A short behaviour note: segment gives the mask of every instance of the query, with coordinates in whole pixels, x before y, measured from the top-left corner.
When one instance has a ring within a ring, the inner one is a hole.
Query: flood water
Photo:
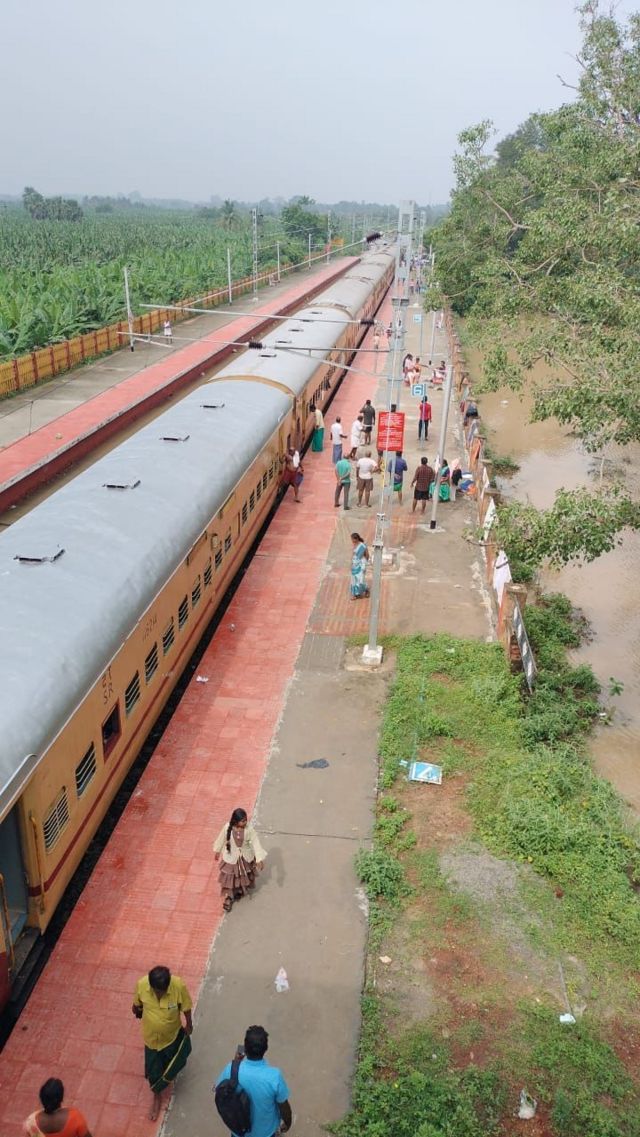
[[[597,771],[610,780],[639,816],[640,811],[640,532],[624,534],[621,545],[591,564],[569,566],[557,572],[545,571],[542,583],[546,590],[564,592],[584,614],[591,625],[592,638],[573,654],[574,662],[589,662],[602,685],[604,703],[614,710],[611,724],[597,727],[589,744]],[[551,506],[556,490],[599,484],[600,459],[587,454],[569,432],[554,420],[529,424],[529,402],[508,390],[478,397],[485,432],[496,455],[508,454],[521,466],[517,474],[497,480],[502,493],[542,508]],[[640,499],[640,445],[626,449],[607,448],[604,472],[624,469],[627,491]],[[610,676],[625,684],[621,696],[608,697]],[[478,356],[468,351],[470,376],[478,375]]]

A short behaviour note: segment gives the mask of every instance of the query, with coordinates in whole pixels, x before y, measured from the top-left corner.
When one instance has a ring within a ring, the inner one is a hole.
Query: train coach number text
[[[143,642],[148,639],[153,632],[157,625],[157,615],[153,614],[146,619],[143,625],[143,632],[142,636]]]
[[[103,704],[108,704],[114,693],[113,683],[111,673],[111,668],[109,667],[102,677]]]

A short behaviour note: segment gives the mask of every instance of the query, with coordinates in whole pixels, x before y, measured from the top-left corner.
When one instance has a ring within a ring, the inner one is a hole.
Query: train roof
[[[373,254],[265,339],[266,350],[239,353],[213,380],[194,391],[54,493],[0,536],[0,818],[10,809],[43,753],[101,674],[146,609],[224,502],[292,405],[289,393],[260,379],[278,383],[298,394],[339,335],[339,323],[354,316],[391,262],[391,255]],[[277,339],[293,339],[296,351],[278,350]]]
[[[49,497],[0,536],[0,816],[6,812],[38,758],[61,729],[210,520],[220,508],[290,406],[290,397],[273,387],[251,382],[218,382],[213,389],[201,387]]]

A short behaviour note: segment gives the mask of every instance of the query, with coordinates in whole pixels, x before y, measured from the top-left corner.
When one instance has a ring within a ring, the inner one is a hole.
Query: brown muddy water
[[[564,591],[589,620],[592,636],[573,656],[576,662],[589,662],[603,687],[603,702],[613,710],[612,723],[596,727],[590,746],[596,769],[613,783],[637,815],[640,811],[640,532],[624,534],[621,545],[592,563],[545,572],[542,583],[547,590]],[[572,434],[553,420],[533,424],[529,422],[530,401],[507,390],[478,397],[485,432],[496,455],[509,454],[521,467],[515,476],[497,479],[502,493],[543,508],[552,504],[556,490],[599,484],[601,459],[587,454]],[[623,472],[626,486],[634,497],[640,497],[640,447],[633,446],[624,451],[610,447],[605,453],[604,477]],[[621,695],[609,697],[609,685],[611,676],[625,685]],[[478,375],[477,356],[468,351],[471,376]]]

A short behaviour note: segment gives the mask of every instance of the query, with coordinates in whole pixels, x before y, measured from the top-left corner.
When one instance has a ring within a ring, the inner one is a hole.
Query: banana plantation
[[[129,266],[132,308],[139,315],[142,303],[169,304],[224,286],[227,280],[227,248],[231,249],[232,275],[236,280],[250,274],[252,266],[252,238],[248,216],[235,214],[217,223],[193,213],[154,211],[137,215],[86,215],[79,221],[35,220],[19,209],[0,210],[0,247],[3,253],[0,269],[0,359],[6,359],[101,328],[126,317],[122,268]],[[276,238],[281,242],[280,253],[282,266],[302,260],[307,252],[307,235],[286,236],[277,218],[261,221],[259,243],[259,268],[263,270],[276,262]]]

